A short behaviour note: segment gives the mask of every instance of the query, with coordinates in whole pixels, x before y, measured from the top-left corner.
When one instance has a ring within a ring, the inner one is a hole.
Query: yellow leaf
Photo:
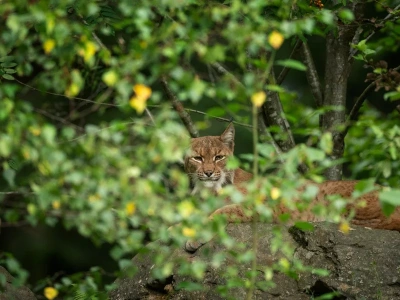
[[[146,102],[150,97],[152,93],[152,92],[151,88],[150,88],[145,85],[141,84],[137,84],[133,86],[133,90],[137,96],[133,96],[130,100],[130,106],[136,110],[138,114],[142,114],[146,107]]]
[[[133,90],[138,98],[141,98],[145,100],[146,101],[151,96],[152,92],[151,88],[148,87],[148,86],[141,84],[137,84],[133,86]]]
[[[263,103],[264,103],[266,99],[266,95],[265,92],[261,91],[256,93],[255,93],[251,96],[251,100],[254,106],[255,105],[257,107],[261,107]]]
[[[36,205],[35,205],[31,203],[29,205],[28,203],[27,210],[30,215],[35,215],[37,211],[37,209]]]
[[[340,224],[339,229],[339,230],[345,234],[348,234],[351,228],[350,227],[349,223],[346,221],[344,221]]]
[[[53,209],[58,210],[60,208],[61,204],[59,200],[56,200],[52,202],[52,205]]]
[[[146,41],[141,41],[139,44],[142,49],[148,48],[147,47],[148,45]]]
[[[96,52],[97,51],[97,47],[95,43],[91,41],[85,41],[83,48],[79,49],[78,54],[83,57],[85,62],[89,62]]]
[[[272,31],[274,32],[271,32],[268,38],[268,41],[271,46],[276,50],[280,48],[284,40],[284,38],[282,34],[277,31]]]
[[[195,236],[196,235],[196,231],[192,228],[186,227],[185,226],[182,230],[183,235],[186,237],[190,237],[190,238]]]
[[[126,212],[129,216],[133,215],[136,210],[136,206],[134,202],[130,202],[128,203],[127,203],[125,208]]]
[[[94,195],[90,195],[88,199],[90,203],[97,202],[99,199],[100,201],[100,196],[97,194],[92,194]]]
[[[276,187],[273,187],[270,192],[270,193],[272,200],[276,200],[280,197],[281,193],[280,189]]]
[[[43,48],[46,54],[48,54],[54,49],[55,45],[55,41],[52,39],[47,39],[43,44]]]
[[[55,25],[55,22],[53,18],[49,17],[47,17],[46,22],[46,30],[47,34],[48,34],[52,33]]]
[[[55,288],[51,287],[46,287],[44,290],[44,295],[48,300],[52,300],[57,297],[58,293],[58,292]]]
[[[102,78],[105,83],[109,86],[114,86],[118,79],[118,77],[115,71],[110,70],[103,74]]]
[[[41,133],[41,129],[38,127],[29,127],[30,132],[34,135],[37,136],[39,136]]]
[[[75,83],[71,83],[65,92],[65,95],[68,97],[73,97],[79,94],[80,90],[80,87]]]
[[[182,201],[182,202],[178,204],[178,210],[180,214],[183,218],[186,218],[190,216],[193,212],[195,208],[194,207],[193,203],[189,201]]]
[[[256,201],[256,204],[262,204],[264,200],[264,196],[262,195],[257,195],[256,199],[255,203]]]
[[[146,107],[146,100],[145,100],[135,96],[131,98],[129,104],[130,102],[130,106],[136,110],[138,114],[142,114]]]
[[[290,263],[286,258],[282,258],[279,260],[279,264],[284,270],[288,270],[290,267]]]

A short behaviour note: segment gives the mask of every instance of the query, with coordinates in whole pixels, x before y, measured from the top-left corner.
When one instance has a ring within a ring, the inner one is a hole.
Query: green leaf
[[[392,92],[385,93],[384,96],[384,100],[388,100],[388,99],[392,101],[399,100],[400,98],[400,92],[396,91],[392,91]]]
[[[203,81],[199,79],[195,79],[192,83],[190,88],[189,91],[189,95],[195,104],[196,103],[199,101],[203,94],[205,89],[206,89],[206,85]]]
[[[306,231],[310,231],[314,230],[314,226],[311,223],[302,221],[297,221],[299,222],[295,222],[294,226],[302,230]]]
[[[281,87],[281,86],[273,84],[270,84],[266,86],[266,89],[271,91],[278,92],[285,92],[284,88]]]
[[[55,139],[56,134],[56,130],[53,126],[49,125],[46,125],[42,130],[42,135],[46,142],[47,143],[49,144],[53,144]]]
[[[221,117],[225,115],[225,110],[223,108],[219,107],[215,107],[208,109],[206,113],[211,116],[217,117]]]
[[[355,48],[361,51],[362,52],[363,52],[367,49],[366,40],[361,40],[358,44],[353,46]]]
[[[3,56],[5,57],[0,57],[0,63],[5,62],[7,62],[15,60],[15,57],[13,56]]]
[[[11,75],[7,74],[3,74],[2,77],[5,79],[10,80],[14,80],[14,77]]]
[[[383,191],[379,193],[379,198],[382,204],[382,208],[385,215],[388,216],[394,212],[395,207],[400,206],[400,190],[396,190],[392,189],[393,190]]]
[[[326,132],[321,136],[320,143],[320,147],[325,153],[330,154],[332,153],[333,147],[333,143],[332,136],[331,132]]]
[[[16,64],[18,63],[10,62],[3,62],[5,63],[1,63],[0,66],[3,68],[12,68],[18,65]]]
[[[288,59],[284,60],[280,60],[276,62],[276,64],[282,66],[294,69],[301,71],[306,71],[307,69],[307,67],[302,63],[296,60]]]
[[[4,69],[4,72],[11,74],[18,72],[14,69],[6,69],[8,68]]]
[[[16,173],[15,170],[11,169],[7,169],[3,171],[3,176],[5,180],[6,180],[9,185],[9,186],[14,187],[15,185],[15,181],[14,183]]]
[[[345,22],[345,23],[350,22],[354,20],[354,16],[353,12],[349,9],[345,8],[345,9],[340,10],[338,15],[341,20]]]

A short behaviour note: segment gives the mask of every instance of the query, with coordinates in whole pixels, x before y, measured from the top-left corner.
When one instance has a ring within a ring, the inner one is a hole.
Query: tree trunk
[[[331,131],[333,138],[333,151],[331,157],[332,161],[343,157],[344,149],[344,141],[341,130],[340,125],[344,125],[345,121],[346,94],[347,90],[347,82],[351,69],[352,59],[348,60],[351,47],[350,45],[354,38],[357,30],[356,22],[361,18],[364,3],[352,3],[352,9],[356,20],[350,24],[339,24],[337,32],[332,32],[327,35],[326,44],[326,50],[327,56],[325,69],[324,106],[331,106],[336,108],[325,113],[322,117],[322,128],[327,131]],[[327,180],[340,180],[342,177],[342,165],[339,164],[328,169],[325,174]]]

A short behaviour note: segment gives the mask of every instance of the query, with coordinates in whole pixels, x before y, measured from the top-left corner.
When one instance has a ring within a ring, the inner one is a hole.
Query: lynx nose
[[[204,173],[207,177],[211,177],[211,176],[213,173],[213,171],[204,171]]]

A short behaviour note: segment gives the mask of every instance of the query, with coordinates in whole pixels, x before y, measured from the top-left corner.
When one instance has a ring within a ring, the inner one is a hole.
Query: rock
[[[304,265],[316,268],[330,270],[330,275],[325,277],[307,272],[299,274],[297,280],[280,273],[275,273],[273,279],[275,286],[264,290],[258,288],[255,292],[254,299],[274,299],[297,300],[308,299],[328,293],[338,292],[334,299],[383,299],[388,300],[400,299],[400,232],[383,230],[373,230],[356,226],[347,235],[340,232],[335,224],[316,223],[314,231],[305,231],[292,227],[283,231],[283,237],[286,241],[290,241],[296,248],[294,255],[302,261]],[[222,275],[228,266],[234,263],[232,259],[227,258],[219,269],[215,269],[209,266],[201,283],[203,287],[203,291],[188,291],[175,289],[180,282],[191,280],[195,280],[174,274],[164,280],[156,281],[151,279],[150,274],[153,263],[154,252],[144,253],[133,258],[133,262],[140,269],[134,277],[121,279],[117,282],[118,286],[110,295],[110,299],[114,300],[153,299],[205,299],[209,300],[230,298],[237,299],[245,299],[246,292],[244,288],[236,288],[228,291],[228,296],[221,297],[216,290],[217,285],[224,286],[225,282]],[[259,239],[257,257],[260,267],[259,281],[263,281],[262,265],[270,265],[280,258],[279,254],[271,254],[270,247],[273,225],[269,224],[258,224],[257,230]],[[208,251],[222,251],[226,250],[222,245],[213,240],[201,248],[194,254],[187,253],[182,249],[176,249],[173,253],[173,257],[189,260],[209,260]],[[239,243],[245,243],[247,249],[251,248],[253,235],[251,224],[230,224],[227,228],[227,232]],[[239,269],[238,278],[245,279],[245,274],[250,268],[250,264],[237,265]]]
[[[5,275],[6,279],[5,291],[0,291],[0,300],[36,300],[36,298],[31,290],[30,290],[26,287],[16,287],[12,285],[12,283],[13,277],[9,274],[7,270],[0,266],[0,274]]]

